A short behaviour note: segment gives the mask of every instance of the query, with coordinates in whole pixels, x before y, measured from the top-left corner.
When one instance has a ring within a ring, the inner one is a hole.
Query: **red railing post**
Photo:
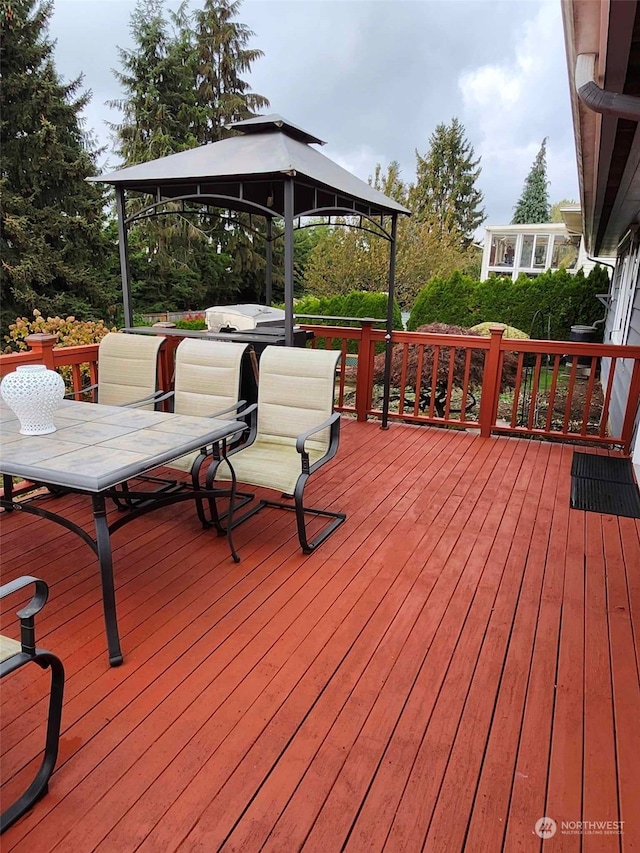
[[[489,437],[495,422],[500,383],[501,378],[499,374],[501,361],[500,354],[500,348],[504,329],[498,327],[490,327],[490,346],[486,356],[484,373],[482,383],[482,389],[479,416],[480,434],[484,437]]]
[[[53,348],[58,339],[55,335],[42,333],[35,333],[26,336],[25,341],[29,347],[37,356],[39,361],[51,370],[55,369],[55,363],[54,359]]]
[[[626,408],[621,437],[623,445],[623,452],[627,455],[631,455],[631,445],[635,423],[636,415],[640,398],[640,359],[636,358],[634,364],[630,383]]]
[[[373,326],[372,321],[362,320],[361,325],[361,337],[358,343],[358,353],[356,379],[356,398],[355,405],[358,421],[366,421],[372,393],[371,382],[372,363],[371,350],[372,343],[371,334]]]

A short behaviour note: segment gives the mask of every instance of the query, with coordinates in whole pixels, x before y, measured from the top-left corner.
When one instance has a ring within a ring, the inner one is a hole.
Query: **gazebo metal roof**
[[[115,186],[125,321],[130,327],[134,322],[130,291],[127,234],[128,225],[158,213],[169,203],[196,204],[259,215],[265,217],[267,246],[266,301],[271,302],[273,218],[281,218],[284,224],[285,338],[287,345],[293,345],[293,313],[294,229],[302,217],[345,217],[356,218],[357,226],[388,240],[390,244],[387,327],[387,373],[389,372],[395,271],[395,251],[398,214],[409,215],[409,210],[341,167],[312,146],[323,141],[274,113],[234,123],[229,128],[240,132],[229,138],[89,179]],[[149,195],[149,203],[128,218],[126,212],[126,191]],[[389,379],[385,378],[385,400],[383,422],[386,426]]]
[[[329,209],[340,215],[350,212],[370,216],[410,213],[407,209],[356,177],[310,145],[323,142],[275,114],[236,123],[231,126],[242,134],[137,165],[130,166],[93,179],[129,190],[156,194],[159,187],[165,199],[182,197],[195,191],[200,195],[221,195],[238,203],[229,209],[248,211],[259,205],[272,215],[285,216],[283,182],[284,177],[295,177],[294,217],[304,215],[310,210],[322,208],[328,216]]]

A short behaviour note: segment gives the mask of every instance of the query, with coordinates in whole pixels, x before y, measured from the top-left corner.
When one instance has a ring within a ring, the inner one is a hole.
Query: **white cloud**
[[[521,31],[504,60],[465,70],[459,75],[458,84],[462,96],[465,124],[475,143],[475,152],[483,157],[481,183],[485,191],[487,205],[492,213],[491,224],[510,221],[512,211],[543,138],[547,137],[547,174],[550,181],[550,197],[552,202],[563,197],[577,198],[577,180],[562,27],[558,3],[546,1],[536,7],[523,5],[523,9],[536,9],[535,15],[522,23]]]

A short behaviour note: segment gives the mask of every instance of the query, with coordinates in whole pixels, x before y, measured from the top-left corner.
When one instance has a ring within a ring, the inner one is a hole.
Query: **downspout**
[[[634,121],[640,121],[640,98],[638,97],[605,91],[595,82],[595,68],[596,54],[579,54],[576,59],[574,80],[577,94],[579,98],[588,109],[601,114]]]

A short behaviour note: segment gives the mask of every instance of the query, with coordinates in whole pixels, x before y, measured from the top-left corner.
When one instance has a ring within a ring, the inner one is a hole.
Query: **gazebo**
[[[176,209],[176,202],[185,213],[205,208],[223,209],[264,217],[266,224],[267,256],[265,288],[267,305],[272,301],[272,267],[273,219],[283,221],[284,251],[285,343],[293,346],[294,229],[305,226],[302,220],[312,217],[331,223],[338,217],[348,217],[351,225],[388,240],[390,246],[388,280],[387,353],[391,345],[397,224],[398,215],[410,213],[407,209],[342,168],[312,146],[325,142],[274,113],[230,124],[237,135],[212,143],[89,179],[115,186],[125,325],[133,325],[127,239],[128,227],[138,221]],[[130,216],[126,215],[126,192],[148,195],[148,202]]]

